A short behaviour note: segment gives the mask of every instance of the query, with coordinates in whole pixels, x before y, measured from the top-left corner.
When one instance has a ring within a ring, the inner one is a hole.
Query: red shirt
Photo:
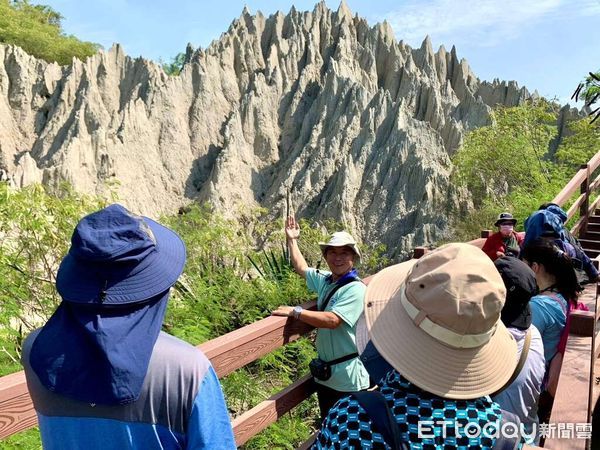
[[[495,233],[490,235],[485,242],[482,249],[494,262],[498,257],[497,252],[501,252],[505,254],[507,249],[504,242],[505,238],[499,231]],[[519,246],[521,245],[524,239],[522,233],[518,233],[513,230],[512,234],[515,238]]]

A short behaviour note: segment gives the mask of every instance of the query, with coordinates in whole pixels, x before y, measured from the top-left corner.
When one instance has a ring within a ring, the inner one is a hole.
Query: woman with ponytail
[[[549,408],[555,393],[567,339],[569,324],[569,311],[576,308],[578,295],[581,290],[570,257],[561,250],[554,244],[552,239],[539,238],[526,245],[521,254],[522,259],[530,266],[534,273],[539,290],[539,294],[531,298],[530,303],[532,315],[532,323],[540,332],[544,346],[544,353],[546,361],[546,375],[545,388],[549,397]],[[540,419],[544,421],[544,415],[543,398],[540,398]]]
[[[539,294],[533,297],[530,303],[532,311],[532,322],[540,332],[544,341],[546,364],[548,364],[557,351],[562,332],[565,327],[571,305],[576,306],[578,294],[581,290],[570,258],[551,241],[540,237],[532,242],[523,249],[522,258],[533,270],[539,290]]]

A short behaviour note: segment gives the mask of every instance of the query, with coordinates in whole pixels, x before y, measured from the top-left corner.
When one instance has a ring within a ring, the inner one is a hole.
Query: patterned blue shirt
[[[405,379],[393,369],[382,382],[380,390],[396,418],[403,440],[410,443],[411,450],[489,450],[493,448],[501,412],[500,407],[487,396],[471,400],[457,400],[445,399],[422,390]],[[390,450],[380,433],[375,430],[366,412],[354,397],[345,397],[338,401],[326,418],[312,450],[329,449],[357,449]],[[466,436],[477,431],[477,427],[488,432],[475,437]],[[419,421],[422,425],[419,434]]]

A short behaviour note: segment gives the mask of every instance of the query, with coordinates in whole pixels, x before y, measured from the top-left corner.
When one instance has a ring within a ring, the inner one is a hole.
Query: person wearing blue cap
[[[596,282],[599,278],[599,274],[594,264],[584,251],[578,239],[573,236],[565,225],[568,220],[568,215],[560,206],[554,203],[545,203],[539,206],[539,211],[535,212],[530,216],[532,224],[535,220],[533,218],[542,214],[544,215],[553,214],[558,220],[559,225],[553,228],[559,229],[555,233],[541,234],[541,236],[546,235],[555,237],[555,242],[559,248],[567,253],[572,259],[580,283]],[[529,234],[533,237],[529,239],[531,240],[536,237],[534,225]],[[530,219],[528,219],[527,226]],[[540,211],[546,211],[542,213]]]
[[[61,262],[56,279],[56,287],[63,300],[45,325],[28,336],[23,345],[22,360],[29,390],[38,418],[42,442],[45,449],[145,449],[236,449],[235,442],[219,381],[208,359],[195,347],[161,331],[170,289],[182,273],[186,258],[185,245],[176,233],[148,218],[135,215],[115,203],[80,220],[72,236],[70,250]]]

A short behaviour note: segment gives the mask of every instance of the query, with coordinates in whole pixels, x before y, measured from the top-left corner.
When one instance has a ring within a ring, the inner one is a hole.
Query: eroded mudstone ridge
[[[438,239],[447,227],[446,216],[464,197],[449,184],[450,155],[458,148],[466,131],[489,123],[492,104],[517,105],[531,95],[513,82],[480,82],[454,49],[433,51],[428,37],[418,50],[396,40],[388,23],[369,26],[365,20],[352,14],[344,3],[334,12],[319,2],[311,13],[292,10],[267,17],[245,11],[208,49],[188,50],[181,75],[168,77],[157,63],[126,56],[119,44],[88,59],[62,67],[35,59],[16,47],[0,45],[0,177],[20,186],[40,181],[52,187],[67,179],[79,191],[102,194],[115,189],[123,203],[137,212],[153,215],[172,212],[191,200],[209,201],[226,214],[235,214],[239,207],[265,206],[278,215],[289,188],[299,216],[330,217],[347,222],[362,240],[387,243],[393,255]]]

